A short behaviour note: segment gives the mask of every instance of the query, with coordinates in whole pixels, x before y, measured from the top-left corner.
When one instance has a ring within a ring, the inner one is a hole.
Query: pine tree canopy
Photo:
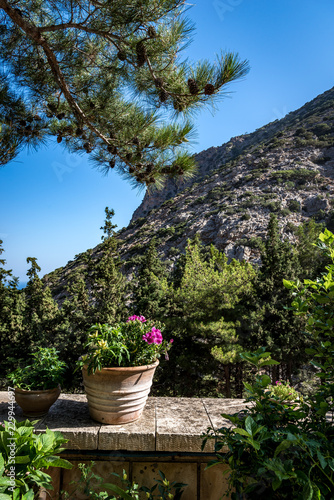
[[[166,177],[190,176],[195,168],[194,160],[184,145],[192,138],[193,126],[190,120],[191,114],[207,104],[213,105],[224,94],[229,83],[244,76],[248,71],[248,62],[233,53],[221,53],[214,65],[207,61],[191,64],[181,58],[180,53],[189,43],[193,27],[185,17],[185,0],[0,0],[0,55],[3,70],[0,79],[0,165],[7,163],[26,145],[36,146],[48,135],[53,135],[72,152],[88,153],[93,163],[105,173],[114,168],[134,184],[161,185]]]

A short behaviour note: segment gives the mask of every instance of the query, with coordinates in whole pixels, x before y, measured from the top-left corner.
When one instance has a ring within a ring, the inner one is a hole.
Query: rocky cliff
[[[147,194],[135,213],[129,226],[118,233],[121,256],[126,263],[125,270],[129,275],[136,267],[137,256],[143,253],[152,237],[157,236],[159,254],[173,263],[184,250],[187,239],[198,234],[205,244],[213,243],[230,257],[254,261],[259,260],[258,239],[264,236],[270,213],[276,213],[280,221],[281,230],[285,238],[294,239],[292,227],[311,217],[324,222],[332,230],[334,225],[334,89],[331,89],[282,119],[271,123],[250,134],[236,137],[219,147],[213,147],[196,155],[198,173],[192,180],[185,182],[169,181],[163,190]],[[70,269],[80,264],[82,254],[66,266],[47,276],[46,281],[50,283],[65,282]],[[98,245],[92,253],[97,257],[100,249]]]

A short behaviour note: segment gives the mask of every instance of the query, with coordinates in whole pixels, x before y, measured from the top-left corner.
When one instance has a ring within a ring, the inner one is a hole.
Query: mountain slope
[[[291,227],[310,217],[325,222],[331,230],[334,219],[334,87],[282,119],[271,123],[250,134],[236,137],[219,147],[213,147],[196,155],[199,168],[195,178],[185,183],[168,182],[163,191],[146,194],[142,203],[135,212],[129,226],[118,232],[121,257],[126,261],[125,270],[128,275],[134,270],[138,261],[138,255],[142,254],[153,236],[157,236],[159,253],[165,259],[176,260],[179,253],[183,252],[187,239],[198,234],[205,244],[212,243],[229,256],[250,261],[258,261],[257,238],[264,236],[271,211],[278,215],[282,232],[286,238],[294,239]],[[66,266],[45,277],[46,283],[62,288],[71,270],[84,263],[84,254],[80,254]],[[98,245],[93,251],[93,258],[98,258],[101,251]]]

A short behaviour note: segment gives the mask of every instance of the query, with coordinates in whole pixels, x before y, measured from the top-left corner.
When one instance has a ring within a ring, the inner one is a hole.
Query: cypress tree
[[[160,259],[157,252],[157,243],[156,238],[152,238],[146,251],[142,264],[139,268],[136,281],[134,288],[134,294],[133,307],[135,314],[144,316],[150,319],[161,320],[166,313],[167,301],[167,290],[168,292],[166,265]]]
[[[103,242],[101,250],[102,256],[95,266],[92,276],[92,288],[91,292],[94,308],[92,311],[92,322],[107,323],[112,324],[125,318],[127,309],[126,304],[127,282],[120,269],[122,263],[117,252],[118,243],[115,234],[114,230],[117,226],[112,224],[111,220],[114,215],[114,210],[110,210],[107,206],[105,209],[106,216],[105,225],[101,228],[104,232],[102,238]]]
[[[24,333],[21,337],[20,342],[23,349],[27,349],[31,351],[37,346],[47,347],[53,345],[57,329],[58,329],[60,318],[60,313],[57,305],[53,298],[49,287],[45,286],[37,274],[42,270],[37,263],[37,259],[33,257],[28,257],[26,262],[32,264],[27,273],[29,280],[24,290],[26,305],[24,317]]]
[[[290,280],[298,278],[302,273],[296,249],[287,241],[282,241],[280,237],[277,216],[271,214],[267,230],[267,235],[261,257],[262,264],[256,284],[256,312],[253,316],[254,333],[251,337],[254,349],[254,340],[257,346],[265,346],[271,354],[273,358],[286,364],[288,378],[291,378],[292,369],[298,367],[303,360],[306,338],[303,332],[303,321],[290,310],[291,298],[288,291],[283,285],[283,278]],[[279,378],[278,368],[273,367],[273,383]]]

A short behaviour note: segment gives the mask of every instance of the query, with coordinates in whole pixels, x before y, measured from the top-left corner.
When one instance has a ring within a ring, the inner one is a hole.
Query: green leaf
[[[249,435],[253,436],[256,432],[258,428],[258,427],[256,423],[252,418],[253,417],[248,416],[245,421],[245,426],[246,430],[249,434]]]
[[[262,375],[261,379],[261,383],[262,387],[267,387],[271,382],[271,378],[267,375]]]
[[[280,480],[281,479],[275,478],[272,483],[272,487],[275,492],[281,485],[282,481]]]
[[[275,451],[274,456],[275,457],[280,453],[288,448],[293,444],[292,442],[288,440],[284,440],[278,445]]]
[[[123,500],[133,500],[132,496],[131,496],[125,491],[117,486],[110,483],[103,483],[103,487],[104,487],[110,490],[123,498]]]
[[[313,488],[311,482],[309,481],[305,486],[303,489],[303,500],[312,500],[313,496]]]
[[[52,457],[46,457],[45,460],[48,464],[50,466],[55,467],[59,467],[67,469],[70,469],[74,466],[68,461],[55,456],[50,456]]]
[[[249,433],[245,430],[240,428],[235,428],[237,429],[232,429],[233,432],[247,437],[251,437]]]
[[[328,460],[328,464],[330,468],[334,471],[334,458],[329,458]]]

